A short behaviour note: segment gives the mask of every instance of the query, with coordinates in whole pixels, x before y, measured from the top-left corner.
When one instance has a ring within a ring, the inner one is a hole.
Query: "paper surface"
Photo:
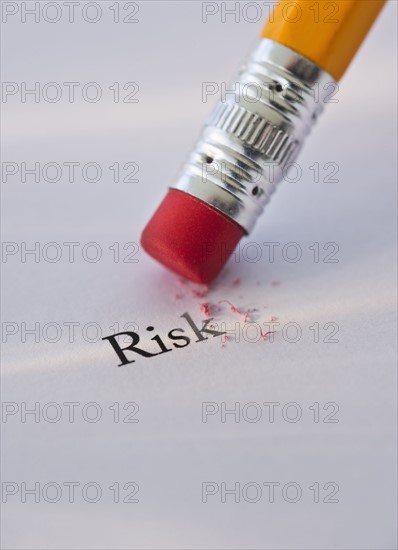
[[[10,549],[113,548],[292,548],[396,548],[396,480],[396,3],[388,3],[341,84],[334,104],[328,105],[298,160],[303,175],[297,182],[283,182],[251,235],[244,240],[222,276],[204,299],[193,296],[194,285],[184,284],[135,247],[144,226],[178,172],[218,96],[202,100],[202,82],[228,83],[260,31],[261,22],[221,20],[221,12],[203,22],[202,2],[142,2],[136,15],[133,3],[120,3],[119,24],[113,3],[101,2],[102,14],[97,23],[86,22],[79,7],[71,24],[65,11],[57,23],[22,21],[20,11],[3,24],[3,81],[18,83],[18,89],[3,105],[3,161],[18,172],[3,179],[3,349],[2,353],[3,445],[3,546]],[[144,348],[154,353],[160,349],[148,339],[158,334],[173,351],[149,358],[129,352],[135,362],[121,367],[109,342],[100,339],[125,329],[139,334]],[[198,343],[181,315],[187,312],[198,326],[205,318],[199,306],[203,301],[220,306],[214,322],[234,332],[223,346],[220,336]],[[184,328],[191,341],[185,348],[175,348],[166,336],[173,328]],[[250,328],[220,300],[228,300],[241,311],[253,309]],[[264,340],[255,332],[275,317],[274,333]],[[40,82],[40,98],[21,95],[24,81],[27,89]],[[39,163],[39,181],[22,172]],[[74,100],[70,102],[65,82],[76,82]],[[63,94],[59,101],[49,102],[59,88],[43,86],[57,82]],[[55,181],[57,164],[62,167],[61,179]],[[137,23],[121,22],[127,16],[138,19]],[[38,417],[25,413],[36,406]],[[101,88],[99,101],[89,102]],[[36,497],[24,490],[38,489]]]

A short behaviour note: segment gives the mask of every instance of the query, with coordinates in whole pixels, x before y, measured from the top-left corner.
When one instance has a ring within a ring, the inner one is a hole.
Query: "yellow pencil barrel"
[[[337,80],[341,78],[385,3],[385,0],[280,0],[275,6],[269,19],[262,30],[261,36],[278,42],[296,51],[312,61]]]

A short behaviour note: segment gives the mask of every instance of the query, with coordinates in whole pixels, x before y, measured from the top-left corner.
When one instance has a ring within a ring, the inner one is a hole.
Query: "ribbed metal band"
[[[268,39],[261,39],[248,61],[239,71],[237,79],[227,87],[227,91],[216,106],[205,125],[201,136],[183,169],[174,188],[184,191],[208,203],[228,216],[240,225],[249,233],[278,184],[283,178],[284,171],[296,158],[310,129],[323,109],[325,99],[330,92],[330,83],[335,83],[334,79],[313,63],[294,51]]]

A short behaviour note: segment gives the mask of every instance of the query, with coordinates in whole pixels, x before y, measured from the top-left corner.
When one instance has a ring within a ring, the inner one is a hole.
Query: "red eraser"
[[[171,188],[168,193],[145,228],[141,238],[141,245],[151,256],[176,273],[196,283],[209,284],[220,272],[241,238],[246,234],[243,228],[216,209],[187,193]]]

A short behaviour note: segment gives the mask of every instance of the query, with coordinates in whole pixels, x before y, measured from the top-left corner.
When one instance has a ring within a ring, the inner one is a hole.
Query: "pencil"
[[[335,93],[337,85],[384,5],[385,0],[318,0],[282,0],[276,5],[264,27],[258,44],[240,71],[238,81],[234,83],[236,94],[221,98],[205,124],[202,133],[175,184],[171,188],[142,233],[141,244],[150,255],[171,270],[192,281],[209,285],[217,276],[242,237],[250,233],[288,166],[296,159],[310,130],[317,120],[325,104]]]

